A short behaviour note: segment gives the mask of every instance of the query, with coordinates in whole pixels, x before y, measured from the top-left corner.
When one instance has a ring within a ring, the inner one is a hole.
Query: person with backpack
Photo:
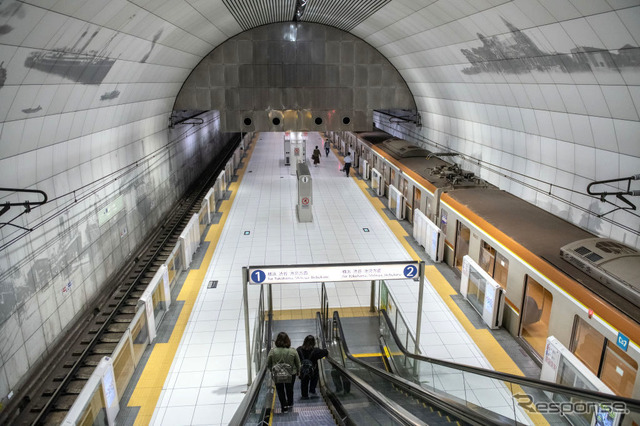
[[[309,393],[315,395],[319,377],[318,368],[318,360],[327,356],[329,352],[325,349],[320,349],[315,347],[315,339],[313,335],[308,335],[304,340],[303,345],[297,348],[297,352],[301,362],[301,366],[299,376],[301,383],[301,391],[302,399],[305,400],[309,399]]]
[[[290,347],[291,343],[289,336],[284,332],[280,332],[276,338],[275,343],[275,347],[270,350],[267,359],[267,367],[271,372],[272,378],[275,383],[276,390],[281,407],[281,412],[284,413],[291,411],[294,404],[293,397],[294,384],[296,376],[301,371],[301,364],[297,351]]]

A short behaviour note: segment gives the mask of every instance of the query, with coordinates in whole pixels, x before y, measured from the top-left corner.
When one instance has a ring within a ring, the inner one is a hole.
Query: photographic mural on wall
[[[577,46],[568,53],[546,52],[538,47],[533,40],[519,29],[503,18],[501,18],[510,31],[510,35],[503,35],[487,37],[478,32],[478,37],[483,46],[460,50],[472,66],[462,69],[463,73],[470,75],[485,72],[492,72],[518,74],[534,71],[561,71],[566,73],[592,71],[599,69],[607,69],[618,70],[623,67],[640,67],[640,48],[627,44],[623,46],[615,53],[606,49],[584,46]]]
[[[101,101],[110,100],[114,99],[118,97],[120,93],[120,91],[116,90],[112,90],[114,91],[106,92],[101,95],[100,99]]]
[[[156,43],[160,37],[163,31],[163,29],[161,29],[154,35],[150,49],[143,57],[140,61],[140,63],[146,63],[147,60],[151,54],[155,47]]]
[[[22,3],[17,1],[9,2],[9,4],[4,3],[0,0],[0,17],[7,18],[11,19],[15,17],[22,18],[26,15],[25,14]],[[0,35],[8,34],[10,32],[15,28],[7,24],[2,24],[0,27]]]
[[[3,87],[6,80],[7,72],[6,68],[3,67],[4,61],[0,62],[0,88],[2,88]]]
[[[59,75],[79,83],[88,84],[100,84],[106,76],[115,62],[115,59],[108,57],[105,51],[109,43],[104,48],[99,51],[91,50],[85,50],[88,46],[98,34],[99,30],[94,31],[90,36],[87,29],[80,37],[73,46],[69,47],[58,48],[50,51],[37,51],[31,52],[25,61],[25,67],[34,68],[43,72],[53,74]]]
[[[36,107],[22,109],[22,112],[28,114],[35,113],[41,110],[42,110],[41,104]]]

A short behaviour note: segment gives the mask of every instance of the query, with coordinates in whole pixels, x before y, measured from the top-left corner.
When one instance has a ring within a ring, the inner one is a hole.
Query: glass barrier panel
[[[116,351],[113,355],[113,365],[116,382],[116,388],[118,392],[118,396],[122,397],[130,380],[133,375],[137,363],[135,361],[133,355],[130,334],[128,330],[124,334]]]
[[[208,209],[205,204],[205,206],[199,211],[198,215],[199,223],[199,232],[201,239],[204,237],[204,233],[208,224]]]
[[[180,273],[183,268],[181,244],[179,240],[169,257],[166,263],[168,272],[170,287],[172,289]]]
[[[144,306],[141,306],[138,310],[130,326],[130,332],[135,363],[137,365],[141,358],[149,342],[147,323]]]
[[[77,423],[80,426],[107,426],[108,422],[105,408],[106,406],[99,381],[95,390],[89,404],[85,407],[85,411],[81,415]]]
[[[263,424],[266,409],[271,407],[271,398],[267,398],[270,391],[271,393],[273,387],[271,377],[269,372],[267,372],[264,377],[260,386],[260,389],[253,405],[248,410],[250,414],[247,416],[245,424],[250,425],[259,425]]]
[[[159,327],[162,320],[167,310],[167,305],[164,293],[164,286],[162,280],[160,280],[157,285],[152,294],[152,300],[153,304],[156,329]]]

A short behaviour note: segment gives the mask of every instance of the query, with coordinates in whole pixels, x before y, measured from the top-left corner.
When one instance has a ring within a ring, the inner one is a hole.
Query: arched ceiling
[[[589,181],[611,179],[640,174],[640,1],[632,0],[309,0],[301,20],[326,24],[351,32],[377,49],[398,69],[415,97],[423,126],[413,130],[416,138],[464,153],[466,159],[491,166],[480,171],[488,180],[600,235],[606,235],[638,247],[639,213],[619,210],[600,219],[596,216],[613,208],[583,194]],[[175,97],[192,69],[215,47],[244,30],[263,24],[292,20],[296,0],[5,0],[0,3],[0,183],[10,187],[43,187],[55,194],[55,177],[67,171],[89,165],[93,174],[101,174],[90,161],[117,153],[144,138],[167,138],[166,129]]]

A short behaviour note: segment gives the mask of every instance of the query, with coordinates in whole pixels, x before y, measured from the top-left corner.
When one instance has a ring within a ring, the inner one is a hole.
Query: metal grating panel
[[[336,27],[349,32],[392,0],[360,0],[351,2],[347,2],[343,0],[312,0],[307,5],[302,20],[306,21],[319,23]]]
[[[291,21],[294,17],[296,0],[223,0],[224,5],[227,7],[244,31],[255,27],[276,22]]]

